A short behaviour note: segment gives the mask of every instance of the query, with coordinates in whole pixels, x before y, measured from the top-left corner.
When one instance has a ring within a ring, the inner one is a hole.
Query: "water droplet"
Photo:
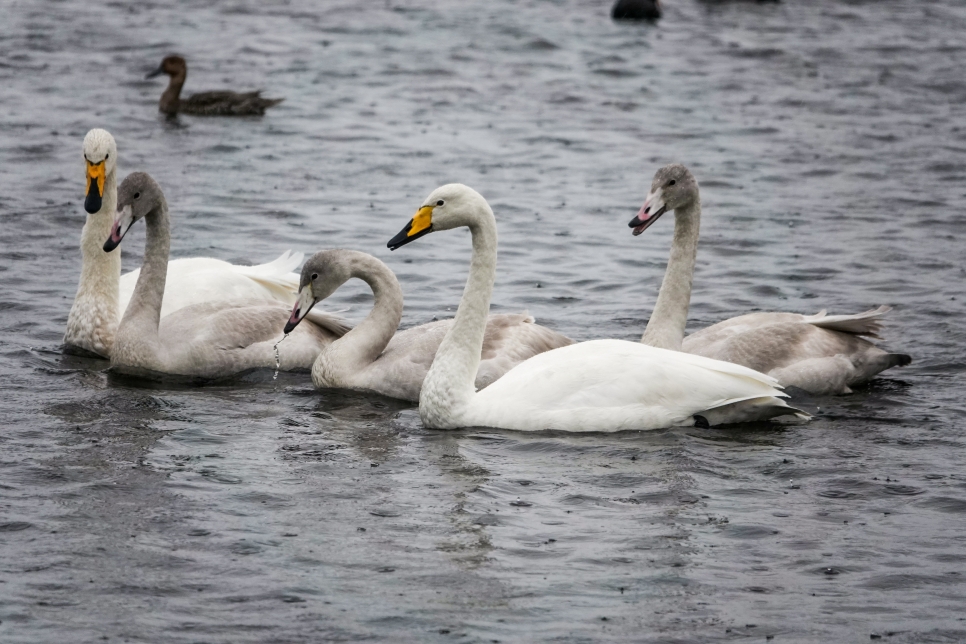
[[[275,371],[273,377],[273,381],[277,379],[280,369],[280,357],[279,353],[278,346],[287,336],[287,333],[273,346],[275,357]]]

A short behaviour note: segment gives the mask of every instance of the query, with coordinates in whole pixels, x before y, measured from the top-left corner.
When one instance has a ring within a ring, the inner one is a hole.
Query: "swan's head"
[[[148,74],[145,78],[152,78],[161,74],[165,74],[171,76],[177,75],[182,72],[186,72],[186,61],[182,56],[172,55],[164,58],[158,68]]]
[[[351,258],[347,258],[346,254],[354,251],[326,250],[315,253],[304,265],[301,271],[298,297],[293,307],[291,315],[284,328],[284,333],[289,334],[309,312],[316,303],[332,295],[338,288],[352,277]]]
[[[102,129],[92,129],[86,134],[83,145],[83,151],[86,168],[86,181],[85,210],[92,214],[101,210],[106,177],[116,172],[117,150],[115,139],[110,133]]]
[[[461,184],[448,184],[434,190],[426,199],[410,221],[387,245],[390,250],[394,250],[431,232],[472,225],[482,216],[492,217],[492,213],[485,199],[473,189]]]
[[[698,184],[695,178],[685,165],[678,164],[670,164],[659,169],[656,173],[652,182],[651,188],[640,211],[628,224],[633,230],[633,235],[639,235],[650,226],[667,211],[674,210],[689,205],[699,198]]]
[[[103,248],[105,252],[112,252],[121,242],[126,233],[135,222],[162,206],[164,199],[160,186],[145,172],[134,172],[126,177],[118,188],[117,212],[110,236],[105,242]]]

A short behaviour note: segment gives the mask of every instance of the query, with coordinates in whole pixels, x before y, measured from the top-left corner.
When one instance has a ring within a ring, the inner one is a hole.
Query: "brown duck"
[[[261,98],[260,91],[241,93],[230,91],[213,91],[194,94],[184,99],[179,97],[187,75],[186,61],[180,56],[169,56],[164,58],[159,68],[148,74],[147,79],[163,74],[170,76],[170,83],[160,98],[159,111],[173,117],[179,112],[204,116],[230,116],[263,115],[267,108],[281,103],[284,99]]]

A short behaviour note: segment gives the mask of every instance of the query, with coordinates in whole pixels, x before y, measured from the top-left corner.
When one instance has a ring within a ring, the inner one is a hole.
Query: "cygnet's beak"
[[[104,252],[111,252],[120,244],[124,236],[134,222],[132,206],[129,203],[117,212],[110,236],[105,242],[103,246]]]
[[[666,205],[663,200],[660,188],[648,194],[644,204],[635,217],[629,222],[628,226],[634,229],[632,232],[634,236],[638,236],[664,214],[667,209]]]
[[[391,250],[395,250],[402,246],[411,242],[433,231],[432,222],[433,205],[427,205],[420,208],[414,216],[404,228],[388,242],[387,247]]]
[[[316,302],[314,297],[311,282],[300,289],[297,300],[293,307],[291,315],[283,330],[285,334],[290,333],[309,312]]]
[[[145,76],[145,79],[149,79],[155,77],[164,73],[163,64],[160,66],[155,70],[151,72]]]
[[[106,171],[106,159],[98,163],[93,163],[86,160],[87,168],[87,188],[85,200],[85,210],[91,214],[98,212],[101,208]]]

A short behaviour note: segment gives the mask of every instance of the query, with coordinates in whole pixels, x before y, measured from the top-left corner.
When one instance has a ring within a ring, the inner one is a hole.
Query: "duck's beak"
[[[85,202],[85,210],[92,214],[97,212],[101,209],[106,169],[106,159],[98,163],[93,163],[87,160],[87,188]]]
[[[151,72],[146,75],[145,79],[149,79],[155,77],[164,73],[163,64],[160,66],[155,70]]]
[[[285,334],[290,333],[309,312],[316,302],[313,293],[312,284],[309,283],[300,289],[297,300],[293,307],[291,315],[283,330]]]
[[[120,244],[124,236],[134,222],[132,206],[128,204],[118,211],[112,229],[110,237],[104,242],[103,249],[106,252],[111,252]]]
[[[434,206],[428,205],[420,208],[414,216],[404,228],[395,236],[389,241],[387,245],[390,250],[394,250],[423,236],[433,231],[432,222],[432,215]]]
[[[644,204],[636,216],[629,222],[628,226],[634,229],[632,232],[635,237],[643,232],[655,222],[664,214],[667,208],[662,196],[662,192],[659,187],[658,189],[648,194]]]

